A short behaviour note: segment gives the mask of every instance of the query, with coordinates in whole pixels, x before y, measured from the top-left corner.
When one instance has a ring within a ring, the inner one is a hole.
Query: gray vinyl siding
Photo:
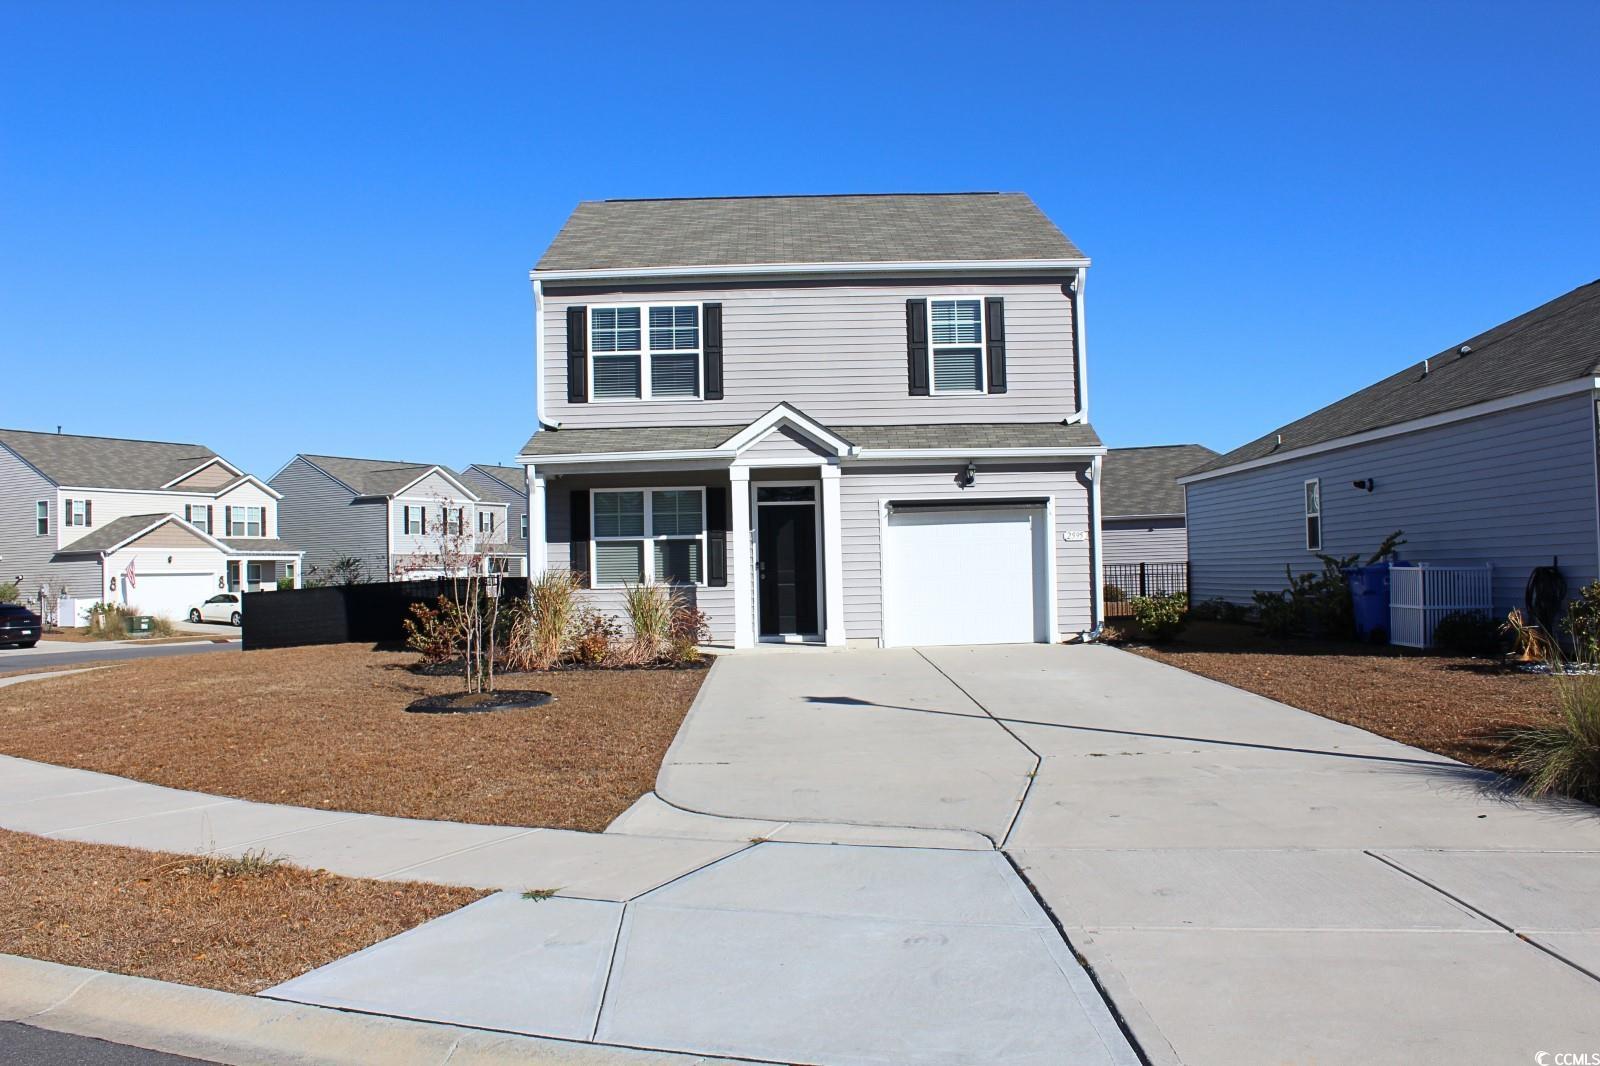
[[[1185,562],[1188,556],[1188,545],[1184,519],[1180,517],[1137,519],[1108,518],[1102,521],[1102,561],[1107,564],[1116,564],[1146,562]]]
[[[463,480],[482,497],[507,504],[505,544],[493,546],[495,553],[516,554],[526,559],[528,552],[528,539],[521,535],[522,519],[526,516],[528,507],[526,490],[513,490],[498,479],[479,471],[470,468],[462,472]]]
[[[280,538],[305,552],[303,565],[308,576],[314,568],[324,572],[345,556],[361,559],[369,580],[382,581],[388,577],[387,529],[384,500],[358,501],[353,492],[299,457],[272,478],[270,485],[284,496],[278,505]]]
[[[1089,540],[1067,541],[1064,532],[1089,528],[1090,489],[1085,464],[1055,465],[996,464],[979,466],[976,485],[964,490],[954,484],[966,463],[953,463],[948,466],[845,467],[841,479],[842,551],[846,634],[851,639],[882,639],[882,500],[979,499],[1052,496],[1055,501],[1056,519],[1051,538],[1056,554],[1057,615],[1063,635],[1089,627],[1092,610],[1092,584]]]
[[[1247,604],[1253,591],[1283,589],[1286,565],[1298,573],[1321,568],[1314,554],[1304,547],[1303,482],[1321,478],[1323,551],[1336,556],[1371,552],[1388,532],[1403,530],[1407,541],[1400,554],[1407,562],[1493,563],[1495,611],[1502,614],[1521,603],[1530,569],[1557,559],[1573,591],[1597,578],[1596,464],[1593,399],[1585,395],[1538,404],[1187,485],[1187,510],[1192,589],[1197,601],[1216,597]],[[1352,487],[1353,480],[1375,479],[1372,494]]]
[[[565,569],[570,566],[571,510],[571,492],[575,489],[612,488],[647,488],[730,486],[726,473],[696,471],[677,474],[653,472],[649,473],[558,477],[546,483],[546,538],[547,566],[551,569]],[[732,643],[734,636],[733,589],[731,584],[724,587],[685,587],[679,590],[707,615],[713,643]],[[583,603],[616,618],[627,630],[627,617],[622,588],[585,589],[579,596]],[[730,577],[732,570],[732,546],[728,550]]]
[[[546,287],[544,399],[547,416],[570,428],[748,423],[784,400],[827,424],[873,424],[1047,422],[1060,420],[1075,411],[1072,305],[1061,278],[1018,281],[947,282],[887,281],[838,284],[811,282],[752,284],[739,288],[645,287],[606,290]],[[566,315],[567,307],[666,301],[719,302],[723,304],[724,400],[567,402]],[[1006,304],[1008,391],[1003,394],[909,396],[907,383],[906,300],[912,297],[1003,296]]]
[[[38,608],[38,595],[41,584],[48,583],[53,592],[99,600],[102,570],[97,558],[55,559],[59,517],[58,495],[56,486],[6,448],[0,445],[0,561],[0,579],[10,581],[18,579],[20,597],[31,606]],[[36,532],[36,502],[46,500],[50,523],[48,536],[38,536]]]
[[[817,457],[826,453],[794,430],[783,426],[747,448],[742,456],[742,461],[748,465],[765,466],[786,463],[794,463],[800,465],[815,464]]]

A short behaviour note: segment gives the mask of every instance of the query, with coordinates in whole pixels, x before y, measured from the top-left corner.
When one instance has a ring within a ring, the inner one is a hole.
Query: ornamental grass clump
[[[1568,674],[1557,671],[1552,680],[1555,686],[1557,718],[1551,723],[1514,729],[1507,733],[1508,748],[1513,768],[1526,777],[1520,791],[1533,797],[1561,794],[1592,803],[1600,803],[1600,675],[1590,673]]]
[[[682,607],[682,595],[670,586],[655,583],[624,586],[624,604],[632,637],[631,646],[623,653],[626,659],[635,665],[657,661],[671,644],[673,615]]]

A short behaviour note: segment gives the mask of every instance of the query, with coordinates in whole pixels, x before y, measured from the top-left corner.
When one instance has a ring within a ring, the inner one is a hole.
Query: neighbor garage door
[[[891,506],[883,549],[884,643],[899,646],[1036,642],[1050,640],[1047,550],[1049,542],[1044,504],[943,507],[906,503]]]
[[[153,573],[136,575],[134,587],[125,590],[125,602],[138,609],[140,613],[165,617],[174,620],[186,620],[190,609],[217,592],[217,579],[215,574],[203,573]]]

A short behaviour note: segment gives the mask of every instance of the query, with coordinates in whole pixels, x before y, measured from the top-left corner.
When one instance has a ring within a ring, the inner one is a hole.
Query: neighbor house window
[[[589,346],[593,396],[597,399],[665,399],[698,397],[701,372],[701,307],[696,304],[617,307],[595,307],[590,310]]]
[[[49,534],[49,508],[48,501],[41,500],[36,502],[36,535],[45,536]]]
[[[1306,548],[1310,551],[1320,551],[1322,547],[1322,518],[1319,479],[1309,479],[1304,482],[1304,495]]]
[[[651,581],[681,584],[700,584],[704,579],[705,522],[703,489],[606,490],[592,493],[592,512],[594,583],[598,586],[613,586]]]
[[[492,534],[495,529],[495,515],[493,511],[478,511],[478,532]]]
[[[977,299],[929,300],[932,382],[933,392],[981,392],[984,388],[982,300]]]
[[[227,535],[231,537],[258,538],[263,537],[264,507],[251,507],[231,506],[225,508],[225,520],[227,528]]]
[[[527,540],[529,536],[529,520],[527,514],[522,514],[519,521],[520,539]]]
[[[426,533],[426,510],[424,506],[403,505],[403,532],[408,535],[419,535]]]
[[[191,505],[185,505],[184,514],[185,520],[198,529],[208,534],[212,533],[211,526],[211,507],[207,505]]]
[[[63,524],[69,527],[77,526],[84,527],[92,525],[92,503],[86,499],[68,499],[63,500]]]

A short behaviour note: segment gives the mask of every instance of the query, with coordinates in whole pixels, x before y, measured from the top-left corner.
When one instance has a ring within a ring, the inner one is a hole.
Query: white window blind
[[[595,307],[590,310],[590,348],[593,395],[596,399],[650,399],[692,398],[700,396],[700,362],[702,355],[701,307],[697,304],[622,307]]]
[[[979,392],[984,388],[983,371],[983,337],[982,304],[978,299],[930,300],[930,332],[933,386],[934,392]]]

